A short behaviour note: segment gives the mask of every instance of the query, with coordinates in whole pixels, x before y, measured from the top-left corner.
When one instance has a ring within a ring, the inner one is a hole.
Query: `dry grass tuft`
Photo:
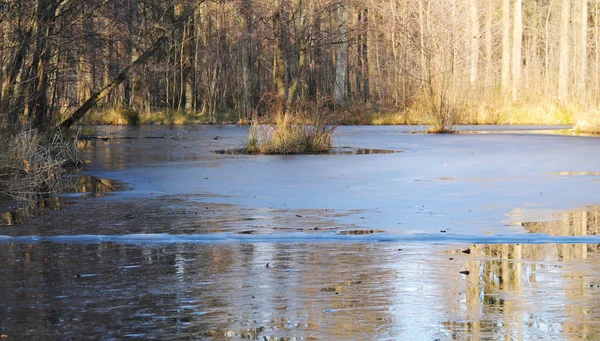
[[[306,124],[296,119],[290,114],[283,114],[276,117],[274,124],[260,124],[257,119],[253,121],[250,127],[248,142],[246,148],[249,153],[262,154],[305,154],[326,152],[331,149],[334,132],[336,127],[327,124],[315,123]]]
[[[307,154],[328,152],[331,148],[336,126],[328,123],[328,119],[329,110],[324,106],[319,106],[305,105],[305,107],[298,106],[293,113],[277,113],[271,122],[267,121],[270,124],[264,124],[256,117],[253,118],[249,131],[249,135],[246,147],[247,152],[257,154]]]
[[[96,124],[119,125],[136,125],[141,123],[141,118],[139,112],[131,109],[118,109],[114,108],[106,111],[96,111],[88,114],[85,119],[86,123]]]
[[[429,129],[427,129],[426,133],[429,134],[452,134],[456,133],[456,130],[454,130],[450,127],[448,127],[440,125],[431,125]]]
[[[464,123],[485,124],[496,124],[519,125],[533,124],[544,125],[571,124],[575,114],[578,110],[573,106],[562,105],[551,101],[540,101],[537,103],[505,103],[507,104],[489,102],[480,105],[471,109]]]
[[[224,123],[244,123],[245,118],[233,111],[228,111],[218,112],[211,116],[202,112],[195,112],[197,111],[188,112],[169,109],[146,111],[139,112],[132,109],[124,109],[112,108],[114,109],[101,110],[88,113],[82,122],[87,124],[116,125],[133,125],[146,124],[169,125],[203,124]]]
[[[575,119],[574,129],[576,132],[596,134],[600,134],[600,111],[596,110],[592,110],[594,111],[582,112],[576,114]]]
[[[61,176],[66,169],[72,167],[78,167],[83,164],[77,146],[77,138],[70,138],[60,131],[47,133],[46,135],[40,135],[37,130],[29,130],[14,135],[2,134],[2,145],[6,147],[0,151],[0,196],[16,199],[33,199],[40,195],[55,193],[60,189],[62,181]]]

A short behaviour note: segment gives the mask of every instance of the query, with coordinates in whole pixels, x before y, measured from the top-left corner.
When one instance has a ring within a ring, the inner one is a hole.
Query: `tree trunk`
[[[579,50],[580,57],[578,83],[578,93],[581,98],[582,102],[586,102],[585,101],[587,90],[586,84],[587,76],[588,62],[587,53],[587,41],[588,19],[588,0],[580,0],[581,7],[580,10],[580,35]]]
[[[367,102],[369,99],[369,90],[368,67],[368,9],[358,10],[358,18],[357,22],[358,26],[357,53],[357,63],[356,82],[357,94],[362,97],[363,102]],[[392,45],[394,45],[394,42],[392,38]],[[391,46],[394,51],[395,46]],[[395,62],[396,58],[394,58]]]
[[[470,82],[472,86],[477,82],[478,78],[479,50],[480,48],[480,36],[479,23],[478,0],[470,0]]]
[[[5,88],[0,105],[0,115],[7,115],[8,123],[13,126],[18,125],[19,119],[19,109],[21,101],[21,96],[23,84],[21,81],[25,66],[25,60],[28,52],[35,27],[35,22],[32,22],[19,45],[18,49],[12,57],[6,73],[3,87]]]
[[[246,116],[250,115],[254,109],[257,93],[255,84],[257,79],[256,72],[254,65],[254,50],[255,50],[253,38],[254,30],[254,23],[251,0],[243,0],[241,10],[245,28],[244,37],[241,43],[242,57],[242,76],[243,86],[242,113]]]
[[[594,13],[595,25],[594,32],[594,45],[595,53],[594,57],[595,71],[595,99],[596,103],[598,102],[600,93],[600,23],[598,22],[600,18],[600,2],[595,2]]]
[[[567,99],[569,91],[569,71],[570,43],[569,38],[570,4],[570,0],[562,0],[560,35],[559,49],[560,49],[559,71],[558,90],[559,99],[563,101]]]
[[[501,81],[501,86],[503,94],[506,95],[510,88],[511,45],[510,36],[510,0],[503,0],[502,5],[502,54]]]
[[[303,1],[299,0],[295,12],[295,27],[294,25],[295,33],[294,31],[295,41],[293,45],[294,49],[289,54],[287,64],[296,66],[288,71],[290,78],[288,94],[288,101],[287,105],[291,107],[298,95],[298,90],[300,86],[306,62],[306,43],[307,37],[305,37],[306,21],[305,12],[303,6]]]
[[[493,0],[488,0],[488,7],[486,12],[485,31],[485,41],[486,61],[486,65],[485,86],[488,87],[492,84],[493,80],[493,42],[492,29],[494,8],[493,4]]]
[[[336,23],[339,30],[338,35],[338,39],[336,51],[335,81],[334,86],[334,99],[337,106],[344,106],[348,56],[347,31],[346,23],[347,19],[347,4],[343,1],[336,10]]]
[[[548,12],[546,16],[545,29],[545,48],[544,65],[545,71],[544,70],[546,94],[547,93],[550,86],[550,19],[553,7],[553,1],[551,0],[548,6]]]
[[[521,88],[522,70],[522,35],[523,31],[522,24],[522,0],[515,0],[513,17],[514,21],[513,28],[512,60],[512,95],[513,101],[517,100]]]
[[[273,59],[273,73],[274,83],[280,107],[276,109],[282,112],[286,112],[285,104],[287,101],[287,69],[284,56],[286,52],[284,50],[290,47],[286,40],[287,37],[284,26],[285,13],[283,1],[280,4],[279,9],[274,18],[274,43],[273,48],[274,52]]]
[[[423,3],[424,0],[419,0],[419,17],[420,39],[421,66],[422,80],[424,87],[426,91],[426,96],[430,109],[430,114],[434,114],[436,110],[435,106],[433,86],[432,82],[430,66],[431,61],[427,45],[426,44],[426,24],[425,11]]]
[[[134,33],[135,29],[137,13],[137,0],[129,0],[128,2],[127,21],[128,33],[126,41],[126,49],[125,53],[129,61],[135,60],[134,56],[135,44],[135,38]],[[129,108],[133,107],[133,99],[132,92],[134,80],[130,74],[124,82],[124,98],[125,106],[129,107]]]
[[[308,42],[309,54],[308,68],[307,93],[308,99],[314,103],[317,101],[317,92],[318,86],[317,82],[318,78],[317,76],[319,63],[323,58],[322,47],[319,43],[322,37],[321,26],[322,25],[321,18],[316,17],[312,23],[311,28],[311,36],[313,39]],[[308,11],[314,12],[314,5],[311,3]]]
[[[180,69],[182,74],[181,85],[183,94],[181,96],[180,103],[184,98],[185,102],[184,112],[190,114],[194,109],[195,98],[194,91],[194,76],[195,71],[193,63],[195,47],[193,43],[194,42],[193,38],[194,16],[191,16],[190,20],[188,20],[188,24],[183,25],[181,36],[182,39],[181,44],[181,64]],[[177,7],[182,8],[183,4]],[[177,14],[181,16],[181,13]]]
[[[129,108],[137,111],[141,111],[143,107],[143,96],[142,89],[143,91],[142,77],[140,71],[134,69],[128,76],[130,91]],[[140,50],[138,37],[131,32],[128,40],[130,50],[129,55],[131,63],[140,58]],[[135,27],[139,25],[138,21],[140,20],[139,15],[139,8],[138,0],[130,0],[130,19],[129,17],[131,27]]]
[[[34,59],[35,81],[33,91],[30,93],[31,97],[30,107],[29,111],[32,117],[32,128],[41,128],[48,123],[50,116],[48,104],[48,92],[49,88],[48,77],[49,68],[52,55],[51,50],[51,44],[49,40],[53,34],[55,15],[57,4],[54,0],[38,0],[37,7],[37,24],[38,28],[36,48]]]

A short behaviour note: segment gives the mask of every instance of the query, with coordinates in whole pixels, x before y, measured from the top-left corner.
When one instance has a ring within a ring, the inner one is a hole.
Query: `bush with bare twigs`
[[[83,163],[76,145],[78,139],[69,137],[61,132],[52,132],[42,135],[35,129],[14,134],[4,133],[0,135],[0,143],[5,147],[0,152],[0,196],[15,199],[32,199],[38,196],[57,192],[61,185],[61,176],[67,169],[81,166]]]

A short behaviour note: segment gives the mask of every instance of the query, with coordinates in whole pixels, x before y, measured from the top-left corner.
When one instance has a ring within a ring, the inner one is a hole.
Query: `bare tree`
[[[571,7],[570,0],[562,0],[560,32],[560,39],[559,46],[560,52],[559,71],[558,92],[559,98],[563,101],[567,99],[569,91],[570,61],[570,38],[569,34],[570,30],[570,15]]]
[[[588,54],[587,48],[588,30],[588,0],[580,0],[579,3],[580,16],[579,21],[579,64],[577,81],[577,85],[578,93],[583,96],[585,96],[581,99],[585,102],[585,97],[587,93],[587,86]]]
[[[480,43],[479,16],[479,1],[475,0],[470,0],[469,6],[470,8],[470,72],[470,80],[471,84],[475,84],[478,80],[479,65]]]
[[[336,11],[336,24],[339,28],[339,37],[337,42],[335,72],[334,95],[335,103],[340,106],[344,105],[346,83],[346,79],[348,59],[347,30],[347,2],[342,2],[338,7]]]
[[[522,0],[515,0],[513,14],[513,30],[512,53],[512,97],[515,102],[518,98],[521,87],[522,69],[522,37],[523,33],[522,20]]]
[[[502,57],[501,80],[501,85],[503,93],[506,94],[510,88],[511,74],[511,57],[510,20],[510,0],[502,0]]]
[[[598,2],[560,0],[439,0],[394,0],[378,1],[356,0],[251,0],[200,2],[189,0],[152,1],[148,0],[0,0],[0,125],[19,127],[48,127],[62,121],[84,106],[100,115],[110,111],[163,112],[167,117],[173,114],[219,122],[225,112],[247,117],[255,110],[263,112],[269,108],[260,99],[266,94],[276,94],[284,111],[304,101],[317,102],[327,97],[347,111],[349,103],[368,102],[382,112],[421,112],[424,120],[431,113],[475,112],[478,106],[495,109],[500,100],[513,99],[505,105],[535,105],[553,102],[558,95],[563,103],[586,108],[598,106],[600,84],[600,11]],[[171,25],[190,5],[196,8],[172,34]],[[153,50],[152,54],[143,58],[144,51]]]

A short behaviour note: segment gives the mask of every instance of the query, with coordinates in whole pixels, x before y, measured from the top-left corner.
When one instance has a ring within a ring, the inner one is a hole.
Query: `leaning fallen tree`
[[[161,35],[148,49],[129,65],[122,70],[118,75],[101,89],[91,95],[84,103],[58,126],[62,129],[69,128],[76,123],[91,109],[114,89],[127,79],[130,72],[136,68],[146,63],[146,62],[169,38],[176,31],[189,19],[194,12],[196,7],[204,1],[200,0],[195,6],[187,6],[184,10],[181,15],[173,24],[170,30]]]

